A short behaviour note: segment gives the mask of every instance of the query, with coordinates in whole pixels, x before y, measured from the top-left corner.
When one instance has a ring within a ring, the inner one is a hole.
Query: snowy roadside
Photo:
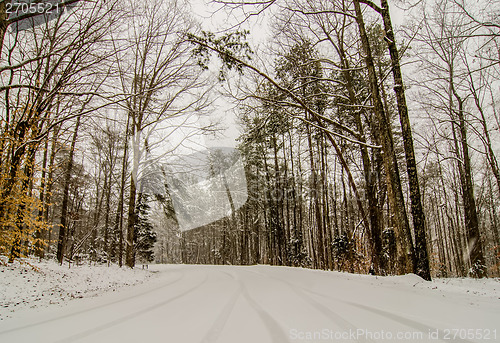
[[[486,278],[482,279],[464,278],[433,278],[431,282],[426,281],[414,274],[409,274],[402,276],[397,276],[389,277],[393,283],[407,283],[412,285],[413,287],[421,289],[429,289],[444,295],[452,293],[458,295],[486,298],[494,300],[500,300],[500,278]]]
[[[500,300],[500,278],[489,278],[477,279],[465,277],[449,278],[433,278],[430,282],[425,280],[419,276],[413,274],[386,276],[376,276],[364,274],[356,274],[345,272],[317,270],[310,270],[311,272],[328,275],[334,278],[340,278],[345,280],[366,283],[372,286],[397,289],[411,287],[417,292],[420,290],[425,290],[432,293],[437,293],[445,297],[453,295],[470,299],[482,299],[488,301],[496,301]],[[287,268],[295,269],[294,267],[280,267]]]
[[[117,266],[95,265],[90,266],[86,264],[80,266],[72,265],[69,269],[67,264],[61,266],[54,261],[40,261],[33,259],[26,259],[9,264],[4,256],[0,256],[0,321],[10,317],[14,312],[31,308],[40,308],[55,304],[61,304],[72,299],[97,296],[108,291],[114,291],[121,287],[143,283],[154,275],[153,271],[139,269],[121,268]]]
[[[432,282],[427,285],[427,287],[438,291],[447,292],[466,295],[470,295],[489,298],[498,300],[500,297],[500,278],[487,278],[483,279],[461,278],[434,278]]]
[[[139,268],[133,269],[102,265],[73,265],[69,269],[67,264],[60,266],[54,261],[38,261],[34,259],[29,259],[11,264],[7,264],[5,256],[0,256],[0,313],[0,321],[14,317],[14,312],[21,312],[31,309],[38,309],[51,306],[60,306],[73,299],[95,297],[109,291],[113,292],[119,288],[144,283],[164,271],[170,271],[189,267],[177,265],[151,265],[149,271]],[[428,295],[436,292],[446,298],[453,295],[465,298],[470,302],[483,301],[495,303],[500,299],[500,279],[445,278],[447,279],[434,278],[432,282],[428,282],[413,274],[398,276],[377,277],[369,275],[363,275],[328,271],[308,270],[309,273],[317,273],[332,279],[349,281],[349,285],[364,284],[381,289],[398,290],[405,288],[413,289],[415,293],[424,292]],[[268,269],[277,275],[290,269],[299,273],[301,268],[260,266],[264,270]],[[249,267],[240,267],[244,269]]]

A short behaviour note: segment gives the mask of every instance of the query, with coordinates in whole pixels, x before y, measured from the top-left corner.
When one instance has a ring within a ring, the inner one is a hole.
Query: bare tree
[[[179,1],[151,1],[141,2],[129,1],[130,21],[126,23],[128,29],[120,36],[114,38],[116,46],[124,43],[123,52],[116,55],[122,92],[128,95],[124,103],[124,108],[130,121],[129,138],[131,142],[130,152],[132,167],[128,200],[128,211],[126,245],[126,264],[130,267],[135,266],[135,234],[134,229],[136,221],[136,196],[141,190],[137,188],[140,164],[144,162],[144,154],[158,143],[150,136],[156,129],[161,129],[162,123],[185,116],[185,125],[191,125],[207,104],[203,78],[195,67],[195,61],[191,59],[190,47],[184,35],[193,25]]]
[[[480,233],[480,227],[476,200],[474,194],[473,157],[471,153],[471,129],[475,130],[469,113],[469,98],[474,99],[477,95],[477,91],[474,86],[475,73],[469,68],[468,59],[463,57],[468,53],[469,46],[468,41],[474,31],[475,24],[468,20],[458,9],[456,4],[450,4],[444,1],[437,1],[432,12],[424,11],[423,29],[416,35],[420,50],[419,55],[425,70],[429,71],[429,82],[425,86],[431,98],[427,100],[437,112],[445,115],[452,141],[452,149],[458,171],[461,189],[466,237],[467,257],[471,274],[478,277],[486,276],[486,267],[483,252],[483,244]]]
[[[11,212],[9,201],[17,187],[13,187],[19,179],[19,175],[24,165],[24,176],[28,183],[32,183],[35,170],[36,153],[51,131],[65,121],[85,114],[90,109],[82,107],[99,88],[105,78],[106,68],[98,69],[97,66],[103,66],[102,62],[112,53],[101,44],[109,28],[113,23],[114,8],[112,3],[104,5],[100,4],[89,4],[72,13],[28,30],[16,31],[2,42],[7,50],[7,64],[0,67],[0,72],[5,78],[0,90],[5,99],[4,103],[1,152],[2,160],[1,169],[9,176],[3,180],[1,187],[0,218],[5,219],[6,213]],[[17,223],[13,231],[17,237],[22,236],[24,223]],[[20,240],[14,239],[12,258],[18,255]],[[94,49],[102,49],[100,54],[88,53]],[[70,113],[76,108],[80,109],[78,114]],[[2,229],[10,225],[6,221]],[[14,133],[16,140],[9,139]]]

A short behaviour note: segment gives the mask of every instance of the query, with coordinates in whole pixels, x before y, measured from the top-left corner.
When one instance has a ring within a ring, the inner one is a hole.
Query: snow
[[[114,291],[118,288],[143,282],[151,276],[151,272],[139,269],[119,268],[115,266],[98,265],[94,266],[85,265],[77,266],[72,264],[71,266],[65,265],[61,266],[54,261],[43,261],[39,262],[33,259],[17,261],[10,265],[6,265],[7,258],[0,256],[0,315],[0,321],[6,318],[12,317],[14,312],[31,308],[45,307],[51,304],[61,304],[70,299],[96,296],[105,291]]]
[[[52,281],[75,278],[78,282],[43,284],[53,288],[60,287],[85,297],[74,299],[70,296],[59,297],[60,305],[49,305],[47,301],[41,306],[8,313],[10,317],[0,322],[0,342],[169,342],[178,343],[201,342],[388,342],[432,342],[437,341],[500,342],[500,281],[496,279],[479,280],[463,279],[438,279],[432,282],[427,282],[415,275],[382,277],[284,267],[259,266],[224,266],[158,265],[150,266],[149,271],[129,270],[108,269],[113,281],[107,281],[106,267],[97,267],[98,271],[89,276],[94,268],[77,267],[74,273],[63,278],[59,273],[72,271],[48,264]],[[114,292],[103,292],[116,280],[124,281],[121,276],[134,278],[138,283],[134,286],[117,288]],[[10,280],[2,278],[0,282],[3,291]],[[16,281],[22,293],[29,289]],[[95,284],[90,287],[84,284],[88,281]],[[4,272],[12,267],[0,267]]]

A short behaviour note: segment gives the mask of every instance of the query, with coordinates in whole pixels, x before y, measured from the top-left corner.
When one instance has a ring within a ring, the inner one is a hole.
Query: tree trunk
[[[458,104],[458,111],[455,112],[458,116],[458,126],[460,137],[460,143],[462,151],[462,164],[459,169],[462,174],[462,194],[464,205],[464,212],[468,252],[468,256],[470,263],[472,276],[480,278],[487,276],[486,268],[483,253],[482,243],[479,231],[479,224],[474,195],[473,182],[469,152],[467,140],[467,135],[466,124],[463,106],[464,101],[459,95],[454,88],[452,79],[449,86]]]
[[[0,4],[0,61],[1,59],[1,54],[2,56],[4,38],[8,27],[8,15],[6,12],[6,5],[7,1],[1,1]]]
[[[354,4],[356,15],[356,20],[359,30],[361,41],[365,55],[365,61],[368,71],[374,109],[379,125],[383,150],[383,159],[386,172],[388,191],[388,197],[394,222],[397,227],[397,234],[402,254],[400,254],[401,261],[399,271],[403,273],[414,272],[415,256],[410,228],[408,221],[399,173],[399,170],[395,153],[394,148],[391,125],[388,116],[385,112],[381,100],[379,87],[369,41],[366,32],[363,17],[359,3],[359,0],[354,0]]]
[[[487,160],[489,162],[494,178],[495,176],[497,186],[498,194],[498,198],[500,198],[500,174],[498,162],[495,154],[493,149],[489,130],[488,125],[481,101],[473,79],[472,73],[467,65],[470,81],[470,86],[471,92],[473,96],[476,107],[479,111],[480,117],[479,121],[483,130],[484,137],[482,139],[484,147],[485,145]]]
[[[55,167],[54,167],[57,150],[56,148],[57,140],[59,134],[60,126],[57,126],[53,132],[52,136],[51,147],[51,151],[49,161],[49,169],[46,182],[46,188],[45,203],[42,204],[44,213],[43,220],[47,223],[49,223],[49,210],[52,197],[53,177]],[[51,238],[52,226],[49,226],[48,232],[47,243],[47,253],[50,254],[51,252]],[[54,214],[52,210],[52,217]],[[50,222],[53,223],[53,219]]]
[[[431,280],[426,238],[425,221],[425,217],[422,204],[413,144],[412,132],[408,112],[399,57],[389,11],[389,6],[387,0],[381,0],[381,7],[387,43],[390,54],[394,81],[394,90],[396,97],[398,110],[402,131],[406,159],[407,171],[409,182],[411,205],[411,210],[413,222],[415,238],[415,254],[416,264],[414,264],[414,273],[429,281]]]
[[[126,243],[126,265],[132,269],[135,265],[135,250],[134,248],[135,232],[136,212],[135,214],[136,192],[136,186],[135,181],[133,177],[131,177],[130,191],[129,195],[128,214],[127,230]]]
[[[104,235],[103,251],[106,257],[106,261],[109,265],[111,255],[109,247],[109,229],[110,207],[111,190],[112,174],[111,167],[110,165],[109,177],[105,175],[106,180],[105,184],[106,186],[104,191],[106,192],[105,218]]]
[[[125,131],[124,148],[122,166],[121,176],[119,197],[118,202],[118,207],[116,216],[115,221],[115,231],[117,231],[119,236],[118,243],[119,244],[118,251],[118,258],[119,266],[122,267],[123,263],[123,218],[124,198],[124,194],[126,179],[128,152],[128,136],[130,116],[128,116],[127,123]]]
[[[49,141],[48,138],[45,142],[43,154],[42,171],[40,179],[40,189],[39,193],[40,205],[41,206],[38,212],[38,220],[43,221],[44,216],[44,212],[47,208],[45,205],[46,200],[47,176],[48,151],[49,149]],[[41,259],[45,256],[45,251],[43,241],[45,234],[45,232],[41,230],[37,230],[35,233],[35,255]]]
[[[384,274],[384,270],[383,259],[381,258],[382,250],[382,242],[378,206],[376,196],[375,178],[372,172],[370,159],[366,145],[360,145],[361,154],[363,166],[363,171],[365,182],[366,195],[368,203],[369,227],[369,233],[371,260],[373,269],[376,274]],[[346,85],[348,92],[350,101],[352,105],[357,105],[357,101],[352,77],[349,64],[347,60],[343,46],[343,42],[339,42],[339,53],[343,70],[342,72],[346,81]],[[357,131],[361,137],[357,137],[361,142],[366,143],[363,125],[361,119],[360,111],[356,110],[354,114],[354,119]]]
[[[73,164],[74,152],[81,119],[82,117],[78,116],[73,135],[70,149],[68,159],[68,164],[65,171],[64,181],[63,199],[62,204],[60,226],[57,249],[57,259],[60,265],[63,263],[65,249],[68,220],[67,216],[68,214],[69,192],[70,185],[71,181],[71,175]]]
[[[322,217],[321,208],[319,202],[319,194],[318,180],[316,168],[314,159],[314,155],[312,143],[312,131],[309,125],[307,125],[307,134],[309,153],[309,159],[311,171],[312,184],[310,188],[311,196],[311,206],[314,213],[315,222],[316,226],[316,236],[317,240],[313,241],[313,244],[316,245],[317,257],[316,265],[320,269],[325,269],[324,258],[324,241],[322,223]]]

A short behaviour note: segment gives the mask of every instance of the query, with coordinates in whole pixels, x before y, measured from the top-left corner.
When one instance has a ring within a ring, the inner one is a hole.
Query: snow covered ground
[[[106,291],[114,291],[118,288],[143,282],[153,275],[150,271],[139,269],[120,268],[116,266],[109,267],[101,265],[93,266],[83,265],[79,266],[73,265],[69,268],[67,264],[62,266],[53,261],[38,261],[34,259],[23,260],[21,263],[17,261],[10,265],[6,265],[7,258],[0,256],[0,321],[15,316],[15,313],[29,309],[46,307],[53,304],[63,304],[68,300],[78,298],[97,296]]]
[[[61,267],[49,267],[57,281],[47,283],[47,287],[54,289],[61,287],[67,293],[79,296],[58,296],[60,305],[47,305],[50,300],[35,308],[26,307],[15,312],[2,308],[1,313],[10,317],[0,321],[0,342],[166,342],[179,343],[202,342],[254,343],[277,342],[500,342],[500,280],[440,279],[428,283],[414,275],[395,277],[380,277],[282,267],[258,266],[240,267],[230,266],[151,265],[149,271],[124,269],[122,277],[132,277],[137,284],[130,287],[114,287],[120,283],[120,270],[110,268],[108,280],[105,268],[94,274],[81,267],[73,269],[77,275],[63,277]],[[0,288],[3,302],[11,303],[12,293],[3,294],[8,282],[19,287],[20,294],[17,299],[30,299],[27,303],[34,304],[36,300],[27,296],[29,288],[11,280],[3,276],[10,267],[1,266]],[[75,278],[74,288],[67,285],[65,278]],[[87,281],[95,286],[86,286]],[[108,288],[117,290],[104,292]]]

